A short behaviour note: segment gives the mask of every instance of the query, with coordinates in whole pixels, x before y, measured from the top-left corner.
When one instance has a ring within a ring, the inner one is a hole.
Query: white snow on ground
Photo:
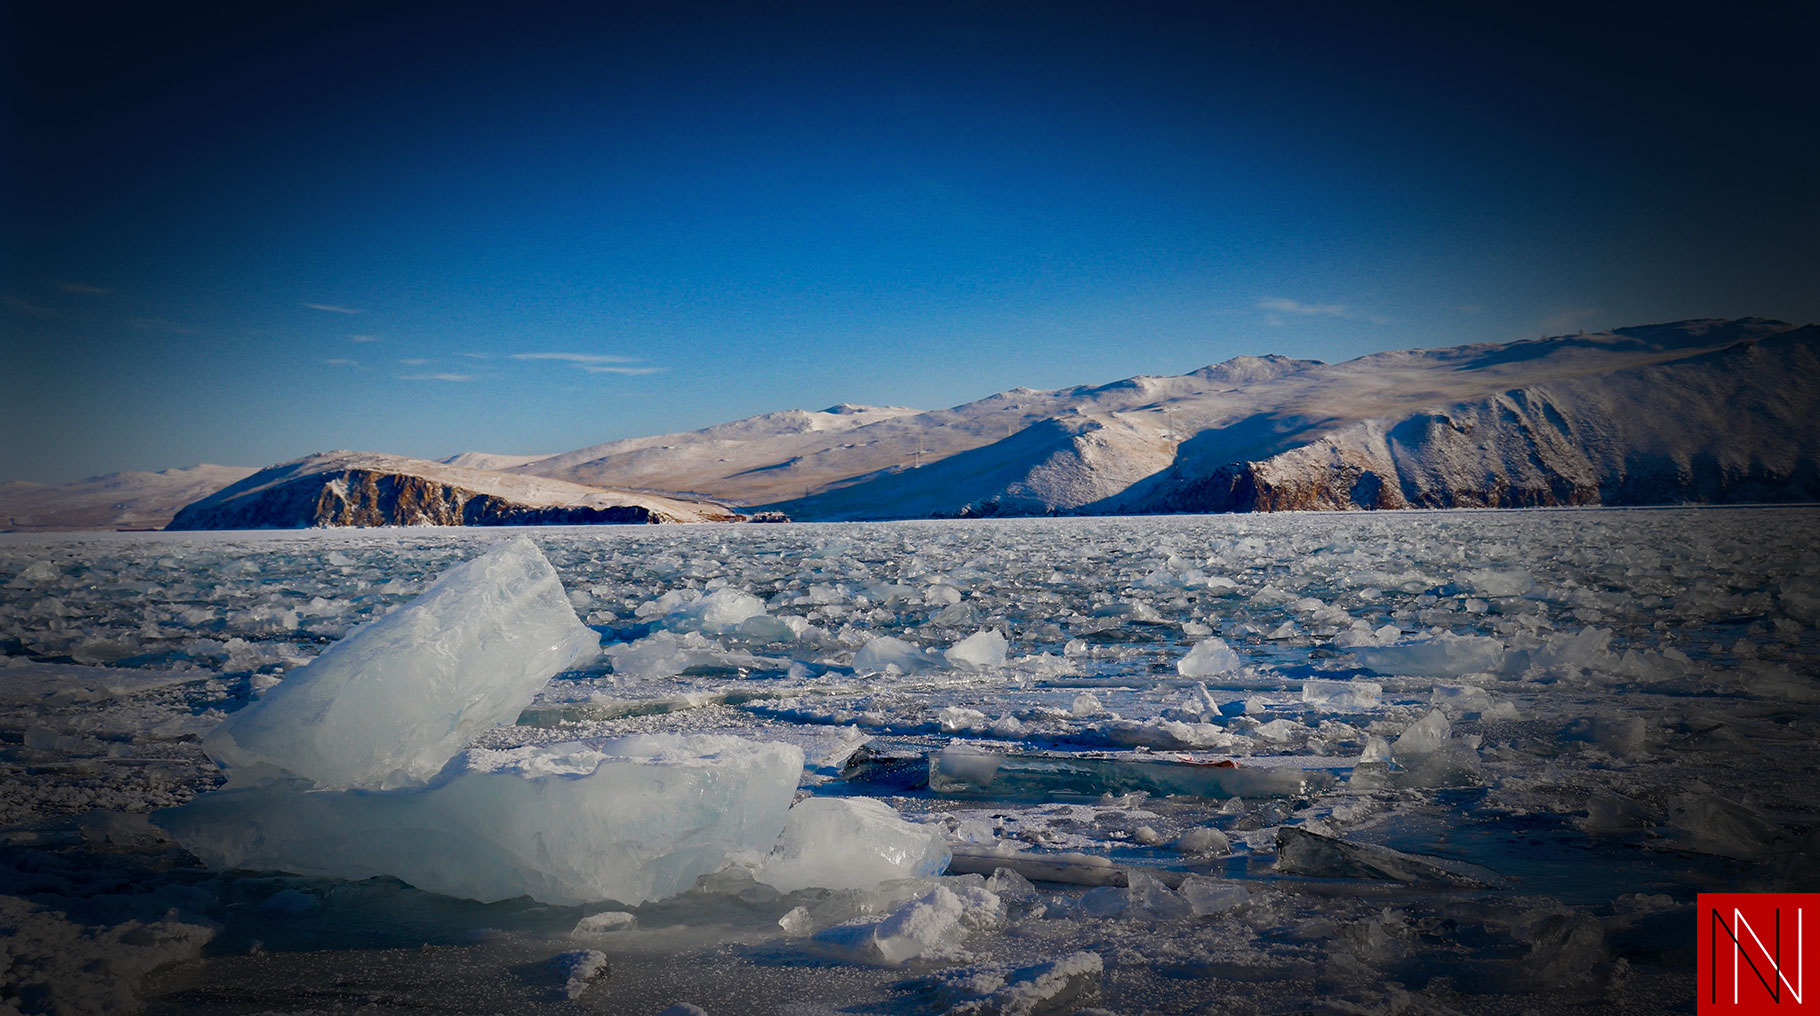
[[[0,917],[7,946],[0,1002],[27,1011],[178,1013],[377,1009],[657,1013],[684,1003],[712,1012],[1260,1012],[1672,1010],[1688,1006],[1694,892],[1820,888],[1820,592],[1815,509],[1406,513],[534,531],[573,608],[607,651],[548,683],[513,724],[480,732],[430,790],[340,791],[377,831],[431,815],[487,835],[426,853],[425,870],[331,872],[271,856],[247,870],[209,870],[145,819],[153,810],[235,801],[199,740],[332,646],[511,533],[453,530],[0,536]],[[626,810],[593,811],[583,772],[649,809],[631,840],[654,851],[662,822],[683,838],[669,891],[511,886],[529,856],[578,857],[558,830],[597,820],[586,838],[610,843]],[[703,786],[750,799],[701,763],[721,748],[747,744],[727,773],[776,754],[793,776],[776,781],[775,827],[750,841],[690,833]],[[820,878],[768,885],[760,874],[794,791],[803,820],[786,858]],[[662,765],[625,747],[651,735],[680,736]],[[935,834],[952,857],[945,875],[929,874]],[[343,848],[385,850],[385,831]],[[295,806],[261,821],[303,823]]]

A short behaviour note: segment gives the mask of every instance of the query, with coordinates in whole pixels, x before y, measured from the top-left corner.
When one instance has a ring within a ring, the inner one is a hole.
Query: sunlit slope
[[[253,468],[204,464],[155,472],[123,471],[62,484],[44,484],[19,481],[0,483],[0,530],[29,531],[135,529],[161,528],[179,509],[253,473]]]

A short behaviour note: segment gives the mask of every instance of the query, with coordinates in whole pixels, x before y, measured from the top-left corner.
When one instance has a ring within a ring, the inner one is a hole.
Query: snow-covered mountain
[[[1106,385],[1042,391],[1021,388],[937,412],[841,406],[819,413],[775,413],[688,433],[616,442],[517,464],[511,471],[608,486],[692,491],[810,519],[877,518],[952,515],[1658,503],[1689,501],[1804,500],[1820,496],[1815,474],[1816,328],[1751,318],[1676,322],[1586,335],[1375,354],[1339,364],[1274,356],[1238,358],[1176,377],[1136,377]]]
[[[1516,342],[1380,353],[1337,364],[1275,356],[1241,357],[1185,374],[1044,391],[1019,388],[944,410],[857,406],[775,412],[690,432],[626,439],[543,457],[469,452],[436,462],[365,453],[328,452],[260,472],[208,465],[159,473],[122,473],[66,485],[0,484],[0,519],[10,528],[154,528],[185,502],[198,501],[172,523],[178,528],[274,526],[717,519],[734,517],[719,501],[815,520],[946,516],[1820,500],[1820,328],[1747,318],[1688,321]]]
[[[928,415],[912,408],[841,405],[819,411],[785,410],[712,426],[698,431],[619,440],[500,468],[594,485],[611,476],[609,485],[621,488],[695,492],[754,504],[787,499],[872,469],[892,452],[878,445],[899,433],[887,426],[897,419]],[[927,450],[935,458],[972,445],[960,434],[932,439],[960,443]],[[452,460],[493,458],[486,453],[466,453]],[[846,436],[865,430],[869,435],[857,444]]]
[[[151,529],[164,527],[181,507],[252,474],[253,468],[204,464],[155,472],[123,471],[62,484],[46,484],[18,481],[0,483],[0,529],[16,531]]]
[[[515,475],[377,453],[337,451],[313,455],[264,469],[181,510],[167,528],[176,530],[398,525],[524,525],[730,521],[739,517],[716,503],[589,487],[541,477]]]

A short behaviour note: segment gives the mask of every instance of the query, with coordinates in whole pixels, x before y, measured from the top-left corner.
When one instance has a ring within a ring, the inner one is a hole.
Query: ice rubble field
[[[192,815],[234,800],[204,749],[258,723],[222,720],[258,697],[282,702],[285,676],[512,533],[432,530],[0,537],[0,1010],[81,1012],[556,1011],[654,1013],[684,1002],[714,1013],[1427,1012],[1692,1011],[1694,892],[1820,888],[1819,564],[1813,508],[1369,514],[532,530],[602,652],[555,677],[507,727],[460,726],[468,770],[594,768],[604,751],[658,756],[684,743],[804,766],[791,826],[768,861],[735,858],[678,895],[602,881],[584,903],[523,870],[457,873],[444,896],[393,878],[211,869],[144,816],[194,800]],[[390,789],[267,802],[272,841],[341,829],[335,850],[403,854],[346,832],[443,813],[429,868],[455,815],[475,813],[448,772],[443,789],[388,808]],[[954,857],[945,875],[884,881],[827,852],[895,822],[893,808]],[[312,749],[327,787],[419,778],[459,744],[425,755]],[[680,760],[689,781],[630,762],[612,782],[690,801],[727,784]],[[395,613],[385,666],[436,670]],[[444,738],[433,709],[379,719]],[[581,807],[555,795],[524,822],[556,822]],[[513,635],[466,631],[476,648]]]

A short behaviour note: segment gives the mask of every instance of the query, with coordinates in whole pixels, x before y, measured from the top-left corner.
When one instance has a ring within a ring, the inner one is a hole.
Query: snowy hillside
[[[918,417],[919,410],[896,407],[875,407],[841,404],[822,411],[785,410],[717,425],[699,431],[620,440],[536,460],[513,470],[583,483],[633,488],[705,492],[751,503],[779,500],[873,469],[882,452],[878,443],[899,432],[888,425],[905,417]],[[866,429],[869,437],[854,443],[847,436]],[[869,434],[874,425],[887,425],[881,434]]]
[[[729,521],[738,517],[717,504],[597,488],[538,477],[521,476],[376,453],[337,451],[313,455],[266,469],[181,510],[167,527],[174,530],[288,528],[323,526],[426,525],[521,525]]]
[[[601,485],[695,491],[812,520],[947,515],[1152,512],[1811,499],[1819,495],[1810,422],[1819,404],[1814,330],[1761,319],[1691,321],[1516,342],[1380,353],[1336,365],[1274,356],[1242,357],[1176,377],[1149,377],[1050,391],[1016,389],[950,409],[927,412],[840,407],[821,413],[775,413],[691,433],[617,442],[527,462],[512,470]]]
[[[526,465],[546,457],[541,455],[519,455],[469,451],[436,460],[443,464],[485,470],[504,470]]]
[[[155,472],[123,471],[63,484],[44,484],[19,481],[0,483],[0,530],[25,531],[130,529],[162,528],[180,508],[242,479],[255,472],[252,468],[204,464]]]

